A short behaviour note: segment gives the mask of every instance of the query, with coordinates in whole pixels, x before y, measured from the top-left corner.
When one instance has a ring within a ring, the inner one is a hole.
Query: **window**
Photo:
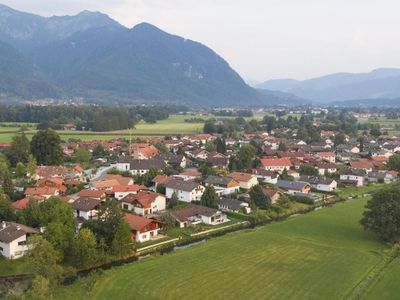
[[[25,241],[20,241],[22,242],[18,242],[18,246],[23,246],[27,244],[27,242]]]
[[[5,250],[1,247],[0,246],[0,251],[4,251]]]
[[[125,210],[128,210],[129,208],[130,207],[126,204],[124,204],[123,207]]]

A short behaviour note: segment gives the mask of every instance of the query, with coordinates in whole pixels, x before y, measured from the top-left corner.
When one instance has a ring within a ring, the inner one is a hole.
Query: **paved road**
[[[95,175],[92,174],[92,170],[91,169],[86,172],[88,172],[87,174],[89,177],[91,182],[101,180],[111,169],[116,168],[117,164],[111,164],[111,165],[106,167],[102,167],[98,169]]]

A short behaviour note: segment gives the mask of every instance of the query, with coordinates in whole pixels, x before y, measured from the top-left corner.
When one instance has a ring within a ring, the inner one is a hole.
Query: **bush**
[[[312,205],[316,202],[312,199],[307,197],[301,196],[291,196],[291,200],[298,203],[301,203],[309,205]]]

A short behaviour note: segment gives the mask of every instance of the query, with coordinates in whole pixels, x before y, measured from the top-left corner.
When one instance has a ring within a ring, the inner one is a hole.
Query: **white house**
[[[139,243],[148,241],[152,240],[158,236],[159,232],[159,227],[158,223],[154,220],[130,214],[125,214],[124,218],[128,223],[131,229],[131,239]]]
[[[236,181],[239,182],[240,186],[240,188],[245,189],[251,189],[251,188],[259,183],[257,178],[255,175],[246,173],[237,172],[233,172],[227,175]]]
[[[367,174],[365,170],[359,169],[345,168],[340,171],[340,182],[344,184],[352,185],[358,187],[362,186],[364,185],[364,181]]]
[[[299,180],[301,181],[310,183],[311,187],[318,191],[329,192],[331,192],[337,189],[337,183],[334,179],[325,177],[307,176],[300,176]]]
[[[199,201],[204,192],[205,187],[198,183],[193,181],[185,181],[176,179],[169,181],[166,185],[166,195],[170,200],[174,192],[180,201],[190,202],[193,201]]]
[[[226,214],[216,209],[211,208],[202,206],[196,205],[191,204],[191,205],[176,211],[171,212],[170,214],[178,223],[180,228],[187,227],[191,225],[195,225],[203,223],[209,225],[216,225],[224,223],[229,221]]]
[[[287,170],[289,170],[292,165],[291,161],[289,159],[285,158],[265,158],[260,160],[262,167],[266,170],[271,171],[282,172],[286,169]]]
[[[153,192],[148,191],[144,191],[136,194],[130,194],[121,199],[121,204],[123,209],[127,210],[132,211],[139,215],[144,216],[157,212],[162,211],[166,209],[166,198],[164,195]]]
[[[115,199],[120,200],[130,194],[136,194],[140,191],[146,189],[146,187],[139,185],[131,185],[127,186],[115,186],[111,189],[114,193],[114,198],[117,198]]]
[[[82,218],[86,220],[94,219],[98,217],[97,216],[98,210],[102,202],[103,201],[98,199],[92,198],[83,198],[81,197],[76,200],[72,203],[72,207],[74,212],[74,216],[77,218]]]
[[[164,170],[165,166],[164,161],[157,159],[151,159],[143,160],[126,158],[122,158],[117,164],[116,168],[118,171],[125,172],[129,172],[133,175],[143,175],[147,173],[150,169],[153,169]]]
[[[30,235],[35,234],[39,234],[40,230],[29,227],[21,224],[4,221],[0,223],[0,254],[8,259],[17,259],[23,256],[28,249],[29,251],[29,247],[27,244],[27,240]]]
[[[221,190],[221,194],[224,195],[228,195],[239,192],[240,188],[240,183],[235,180],[231,178],[227,177],[217,176],[209,176],[205,181],[205,185],[208,186],[213,186],[217,191],[217,189]]]

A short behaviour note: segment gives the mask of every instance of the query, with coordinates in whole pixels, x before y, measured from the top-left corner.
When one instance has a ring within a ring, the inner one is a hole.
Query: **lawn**
[[[0,257],[0,276],[16,275],[30,273],[26,270],[26,266],[24,258],[16,260],[12,261],[6,259],[1,256]]]
[[[400,272],[400,260],[399,258],[391,264],[383,275],[379,282],[370,290],[366,298],[371,300],[376,299],[398,299],[400,294],[399,276]]]
[[[251,230],[233,233],[213,239],[199,245],[159,257],[154,257],[106,271],[99,278],[90,292],[87,287],[87,279],[82,279],[69,286],[61,288],[56,295],[56,299],[294,299],[337,299],[347,296],[350,292],[382,258],[382,253],[387,247],[377,240],[376,236],[362,229],[359,222],[367,197],[331,207]]]

